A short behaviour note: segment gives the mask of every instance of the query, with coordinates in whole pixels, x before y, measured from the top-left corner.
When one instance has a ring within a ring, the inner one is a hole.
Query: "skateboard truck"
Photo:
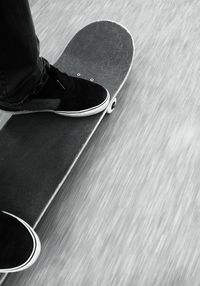
[[[116,106],[117,102],[117,98],[116,97],[112,99],[109,104],[107,110],[107,114],[111,114],[114,110]]]

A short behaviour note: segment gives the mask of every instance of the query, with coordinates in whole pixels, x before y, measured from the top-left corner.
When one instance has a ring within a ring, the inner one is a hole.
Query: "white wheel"
[[[116,96],[114,99],[112,99],[108,106],[107,110],[107,114],[111,114],[114,110],[116,106],[117,102]]]

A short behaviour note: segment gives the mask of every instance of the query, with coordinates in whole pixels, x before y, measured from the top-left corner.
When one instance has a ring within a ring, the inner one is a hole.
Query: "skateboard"
[[[116,97],[124,84],[130,71],[134,54],[134,44],[130,34],[122,25],[109,21],[98,21],[90,24],[79,31],[70,41],[55,65],[56,67],[70,75],[84,78],[98,83],[104,86],[110,92],[110,104],[106,110],[93,116],[81,118],[76,118],[66,117],[49,113],[38,113],[12,116],[0,132],[0,209],[10,212],[22,218],[35,228],[38,223],[64,182],[106,113],[111,113],[114,109],[116,105]]]

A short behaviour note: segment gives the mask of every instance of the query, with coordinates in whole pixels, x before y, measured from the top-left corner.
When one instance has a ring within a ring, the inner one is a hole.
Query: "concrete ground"
[[[41,41],[41,54],[52,62],[56,60],[74,33],[89,22],[99,19],[109,19],[120,22],[128,28],[135,39],[136,49],[136,56],[131,74],[126,85],[120,95],[118,105],[112,116],[107,116],[102,123],[60,192],[37,228],[43,247],[41,255],[36,264],[25,272],[11,275],[5,281],[5,286],[76,286],[200,286],[200,80],[200,26],[199,22],[200,4],[197,0],[158,1],[150,0],[96,0],[90,1],[38,0],[31,3],[36,29]]]

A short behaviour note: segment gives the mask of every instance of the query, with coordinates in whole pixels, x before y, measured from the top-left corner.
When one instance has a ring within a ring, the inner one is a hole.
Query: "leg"
[[[36,36],[28,1],[28,0],[4,0],[0,2],[0,33],[1,37],[0,54],[0,98],[4,97],[8,100],[18,101],[25,97],[34,87],[40,83],[45,72],[44,64],[43,60],[39,56],[39,42]]]

